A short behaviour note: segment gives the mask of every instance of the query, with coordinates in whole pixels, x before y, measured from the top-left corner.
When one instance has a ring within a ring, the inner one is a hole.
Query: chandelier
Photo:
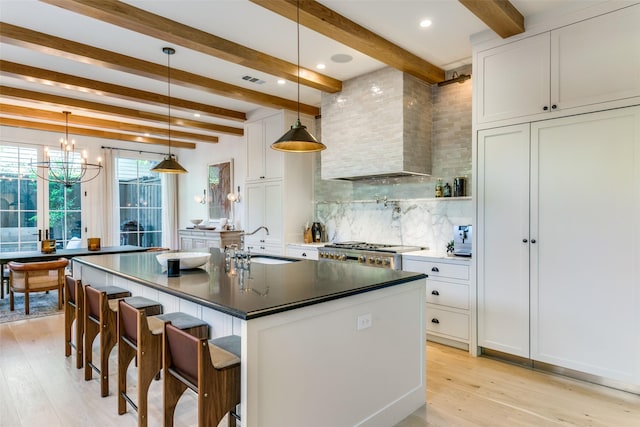
[[[38,177],[50,182],[62,184],[67,188],[71,187],[75,184],[86,182],[96,178],[99,174],[102,168],[101,159],[97,158],[97,163],[89,163],[87,160],[87,153],[85,149],[80,153],[75,152],[75,140],[69,140],[68,123],[70,111],[62,111],[65,116],[65,137],[60,139],[60,154],[50,153],[48,147],[45,147],[45,161],[30,163],[31,168]]]

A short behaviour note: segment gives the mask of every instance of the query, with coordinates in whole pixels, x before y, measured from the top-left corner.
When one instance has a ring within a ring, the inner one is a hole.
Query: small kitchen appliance
[[[457,256],[472,257],[472,225],[457,225],[453,227],[453,233],[454,249],[453,254]]]
[[[331,260],[364,264],[379,267],[400,270],[402,263],[402,257],[401,253],[421,250],[425,248],[414,246],[406,246],[387,244],[375,244],[363,242],[349,241],[350,242],[331,243],[319,248],[319,260]]]

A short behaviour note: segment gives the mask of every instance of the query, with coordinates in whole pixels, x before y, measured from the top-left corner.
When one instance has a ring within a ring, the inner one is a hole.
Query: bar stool
[[[165,322],[170,322],[180,330],[197,337],[207,339],[209,326],[206,322],[185,313],[170,313],[153,316],[148,316],[145,310],[137,308],[130,303],[130,299],[119,300],[118,317],[119,332],[118,343],[118,414],[125,414],[127,402],[138,412],[138,426],[146,427],[148,422],[147,414],[148,410],[148,391],[154,377],[159,379],[160,371],[162,367],[162,335]],[[127,369],[135,356],[137,363],[137,406],[127,394]]]
[[[240,403],[240,337],[233,335],[220,338],[209,341],[195,337],[168,323],[165,326],[163,350],[164,356],[163,370],[164,374],[163,398],[164,402],[164,427],[172,427],[174,414],[178,401],[187,387],[198,394],[198,427],[217,426],[224,416]],[[235,427],[236,421],[234,415],[228,414],[228,427]]]
[[[100,374],[101,396],[106,397],[109,393],[109,356],[117,341],[117,311],[119,298],[108,299],[106,288],[95,288],[86,284],[85,289],[85,311],[84,359],[85,381],[92,380],[92,369]],[[92,363],[93,350],[92,350],[93,342],[98,334],[100,334],[99,348],[100,362],[99,368]],[[161,314],[162,306],[154,301],[152,306],[147,307],[150,315]],[[133,299],[138,297],[127,297]]]
[[[83,313],[84,307],[84,287],[80,279],[75,279],[71,276],[67,275],[65,278],[65,286],[66,290],[65,295],[65,356],[67,357],[71,355],[72,348],[76,350],[76,365],[77,369],[83,368],[83,346],[84,324],[84,317]],[[129,291],[118,287],[112,286],[101,287],[95,286],[96,289],[104,289],[107,294],[107,299],[123,298],[131,295]],[[75,344],[72,339],[72,327],[75,319]]]

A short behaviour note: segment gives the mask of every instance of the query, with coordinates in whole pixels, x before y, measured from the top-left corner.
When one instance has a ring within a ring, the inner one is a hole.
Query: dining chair
[[[65,270],[69,261],[65,258],[59,258],[58,260],[23,263],[11,261],[7,264],[9,268],[9,286],[10,310],[14,312],[14,295],[16,292],[24,294],[25,315],[29,315],[29,297],[30,293],[39,292],[44,292],[54,290],[58,290],[58,309],[61,310],[63,306],[64,284]]]

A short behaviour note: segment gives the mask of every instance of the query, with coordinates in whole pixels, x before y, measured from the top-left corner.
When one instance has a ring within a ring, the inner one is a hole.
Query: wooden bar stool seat
[[[163,392],[164,406],[164,427],[172,427],[175,409],[180,398],[188,387],[196,393],[198,400],[198,427],[217,426],[227,413],[231,412],[240,402],[240,337],[234,335],[215,339],[210,341],[190,335],[167,323],[165,327],[163,352],[164,356],[163,370],[164,374]],[[235,427],[237,419],[230,413],[228,419],[228,427]]]
[[[119,324],[118,353],[118,414],[125,414],[127,402],[138,412],[138,426],[146,427],[148,422],[147,414],[148,410],[148,391],[153,378],[158,378],[162,367],[162,337],[165,322],[170,322],[179,329],[198,338],[208,338],[209,326],[206,322],[185,313],[170,313],[153,316],[149,316],[146,311],[130,304],[130,299],[119,300],[118,318]],[[137,361],[137,406],[127,394],[127,370],[134,357]]]
[[[117,318],[118,302],[121,298],[108,299],[107,292],[114,291],[113,287],[97,288],[86,284],[85,289],[85,309],[84,359],[85,381],[92,380],[92,369],[100,374],[101,396],[106,397],[109,393],[109,356],[117,341],[118,336],[117,327]],[[131,301],[132,305],[147,309],[150,315],[160,314],[163,306],[152,300],[151,305],[145,306],[146,302],[138,303],[138,297],[126,297]],[[92,363],[93,352],[92,350],[93,342],[98,334],[100,335],[99,344],[99,368]],[[127,290],[122,291],[130,294]]]
[[[65,278],[65,307],[64,311],[65,321],[65,357],[71,356],[72,348],[76,350],[76,367],[79,369],[83,367],[83,359],[84,315],[83,316],[84,304],[84,288],[80,280],[67,275]],[[105,290],[108,299],[112,299],[123,298],[131,295],[129,291],[115,286],[94,286],[95,289]],[[75,342],[73,341],[72,328],[75,320]]]

